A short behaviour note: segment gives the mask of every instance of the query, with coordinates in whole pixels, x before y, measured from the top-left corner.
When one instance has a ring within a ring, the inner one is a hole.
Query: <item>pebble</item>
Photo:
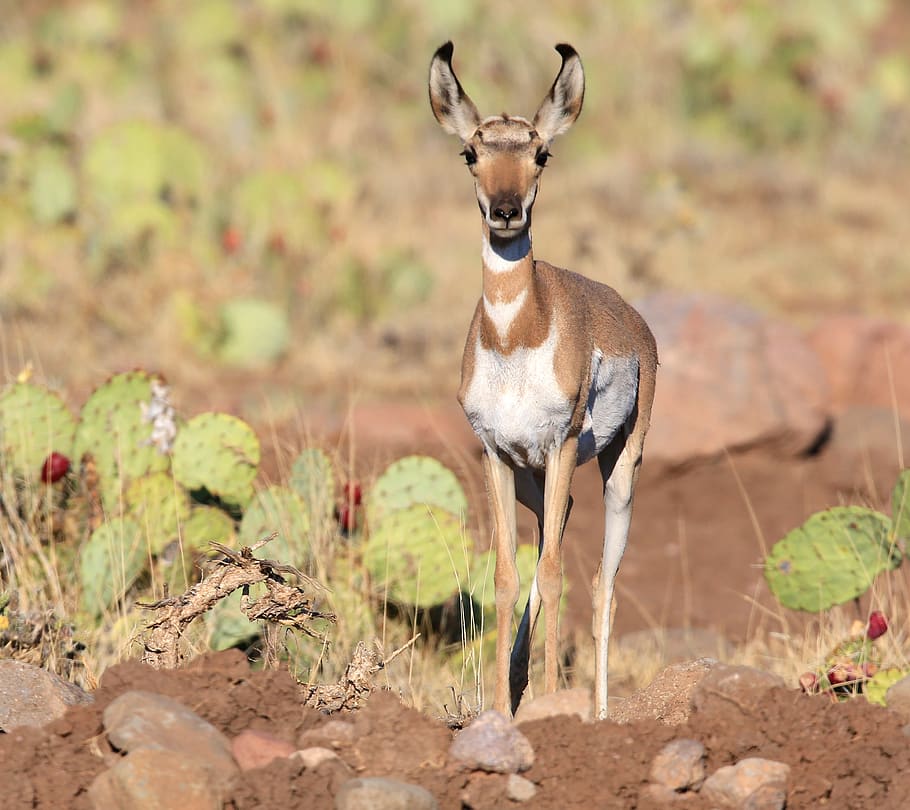
[[[379,777],[351,779],[343,783],[336,795],[334,802],[335,810],[438,810],[439,805],[433,795],[422,787],[392,779]]]
[[[248,729],[239,734],[233,739],[231,744],[233,756],[241,770],[246,771],[265,766],[276,759],[289,757],[296,752],[295,746],[266,732]]]
[[[450,758],[469,769],[498,773],[517,773],[529,769],[534,762],[534,751],[528,739],[502,714],[494,710],[487,710],[478,715],[473,722],[456,736],[449,750]]]
[[[509,799],[515,802],[523,802],[528,801],[536,795],[537,791],[537,786],[529,780],[517,774],[510,774],[507,781],[506,794]]]
[[[333,762],[340,761],[339,756],[333,751],[323,747],[310,747],[294,751],[291,755],[292,758],[300,760],[306,769],[317,769],[326,762]]]
[[[701,790],[701,795],[707,800],[728,807],[734,807],[738,810],[781,810],[786,806],[787,784],[790,767],[784,763],[760,758],[746,758],[734,765],[720,768],[706,780]]]
[[[90,704],[94,698],[76,685],[68,682],[51,672],[28,663],[4,658],[0,663],[0,730],[7,732],[22,726],[40,727],[62,716],[70,705]]]
[[[666,744],[653,761],[650,776],[653,782],[675,792],[681,792],[689,790],[697,790],[705,780],[705,762],[706,752],[702,743],[692,739],[678,739]]]

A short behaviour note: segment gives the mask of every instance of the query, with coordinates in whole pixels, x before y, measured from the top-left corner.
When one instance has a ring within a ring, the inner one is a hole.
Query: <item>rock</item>
[[[334,805],[337,810],[438,810],[438,804],[434,796],[422,787],[388,778],[373,777],[352,779],[343,783],[336,795]]]
[[[288,757],[295,753],[295,746],[266,732],[248,729],[240,733],[232,740],[231,745],[233,756],[240,769],[244,771],[265,766],[275,759]]]
[[[693,708],[700,713],[709,713],[714,711],[729,712],[731,705],[745,711],[767,699],[767,692],[774,688],[786,688],[786,683],[780,676],[751,667],[719,664],[704,676],[694,688],[691,698]]]
[[[715,658],[722,661],[733,654],[733,646],[724,636],[705,628],[655,628],[626,633],[616,639],[614,651],[611,655],[636,660],[659,661],[660,667],[701,658]]]
[[[664,746],[653,761],[650,775],[651,781],[673,792],[681,792],[689,790],[697,790],[705,778],[705,762],[706,752],[702,743],[692,739],[677,739]]]
[[[333,751],[329,749],[321,747],[310,747],[298,750],[292,753],[291,757],[295,759],[299,759],[303,764],[305,768],[315,770],[325,763],[330,762],[340,761],[339,756]]]
[[[569,689],[559,690],[553,693],[543,695],[520,705],[514,719],[515,723],[519,724],[562,715],[576,715],[584,722],[591,722],[593,718],[593,698],[590,690],[582,688]]]
[[[648,461],[674,466],[699,458],[715,456],[726,450],[764,445],[777,452],[793,455],[811,448],[826,429],[829,419],[827,378],[823,366],[807,340],[796,328],[782,321],[768,317],[742,304],[713,295],[660,292],[635,304],[655,334],[660,356],[660,368],[648,439]]]
[[[137,749],[126,756],[119,763],[98,775],[88,789],[88,799],[93,810],[146,810],[151,807],[160,810],[219,810],[222,806],[221,795],[211,772],[197,761],[177,752],[151,749]]]
[[[699,682],[719,663],[715,659],[703,658],[694,661],[669,666],[660,672],[649,685],[637,691],[627,698],[618,706],[610,711],[610,719],[619,723],[628,723],[646,719],[655,719],[672,726],[687,722],[692,710],[691,694]]]
[[[746,758],[735,765],[720,768],[706,780],[701,790],[701,794],[706,800],[739,810],[781,810],[785,807],[787,795],[787,783],[790,767],[784,763],[758,758]]]
[[[340,748],[351,745],[356,741],[357,733],[354,724],[344,720],[332,719],[314,728],[308,729],[300,734],[296,744],[299,749],[316,746],[323,747]]]
[[[51,672],[27,663],[4,658],[0,663],[0,730],[7,732],[21,726],[39,727],[62,716],[69,706],[91,703],[95,698],[76,685],[68,682]]]
[[[497,773],[517,773],[529,769],[534,762],[534,752],[529,740],[504,716],[495,710],[487,710],[478,715],[471,724],[457,735],[450,748],[449,753],[450,758],[467,768]]]
[[[885,320],[858,315],[840,315],[826,318],[817,325],[809,335],[809,341],[818,356],[825,371],[834,409],[839,412],[851,406],[876,406],[893,413],[896,405],[903,419],[910,420],[910,326]]]
[[[887,690],[885,699],[887,708],[898,714],[905,722],[910,720],[910,675],[896,682]]]
[[[522,776],[513,773],[508,776],[506,791],[507,798],[515,802],[523,802],[528,801],[534,797],[537,792],[537,788],[534,783]]]
[[[109,741],[117,748],[129,752],[144,749],[167,750],[202,763],[220,778],[231,778],[238,770],[232,755],[230,742],[221,732],[180,703],[163,695],[141,691],[128,691],[116,698],[104,709],[103,718]]]

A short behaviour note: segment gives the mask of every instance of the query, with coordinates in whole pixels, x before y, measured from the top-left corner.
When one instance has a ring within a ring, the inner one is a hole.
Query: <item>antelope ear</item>
[[[549,92],[542,102],[533,120],[533,125],[542,139],[547,142],[568,130],[579,116],[583,103],[585,84],[583,67],[579,56],[572,46],[565,44],[557,44],[556,49],[562,58],[562,65]]]
[[[451,40],[438,48],[431,62],[429,76],[429,95],[431,107],[436,118],[446,132],[457,135],[464,141],[469,140],[480,123],[480,117],[475,105],[465,93],[452,67],[451,63],[454,47]]]

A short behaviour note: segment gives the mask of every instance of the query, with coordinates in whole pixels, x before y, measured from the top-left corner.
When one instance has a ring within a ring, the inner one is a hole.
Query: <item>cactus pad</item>
[[[887,691],[896,683],[910,675],[910,671],[897,667],[893,667],[879,670],[863,684],[863,692],[868,702],[883,706],[887,705]]]
[[[51,452],[58,452],[68,457],[72,455],[74,434],[76,427],[74,418],[60,397],[42,386],[25,382],[14,384],[0,395],[0,455],[17,473],[33,480],[38,478],[42,464]]]
[[[390,600],[399,604],[423,608],[441,604],[458,591],[468,586],[468,568],[467,559],[471,553],[472,541],[465,533],[460,518],[443,509],[418,503],[389,514],[372,532],[363,549],[363,563],[370,575],[374,592],[381,595],[387,593]]]
[[[195,506],[180,527],[181,538],[184,548],[203,551],[208,550],[211,542],[219,542],[223,544],[229,544],[234,530],[234,524],[230,517],[222,510],[211,506]]]
[[[254,639],[259,633],[259,626],[251,621],[242,611],[240,606],[242,593],[239,589],[219,601],[206,615],[206,624],[210,631],[209,646],[214,650],[223,650],[242,645]],[[263,589],[262,585],[250,586],[250,597],[252,601],[262,595]]]
[[[228,503],[242,506],[248,503],[253,495],[252,483],[256,475],[260,458],[260,445],[257,435],[245,422],[231,415],[219,413],[204,413],[196,416],[179,429],[173,450],[173,469],[176,480],[189,490],[204,489]]]
[[[256,367],[274,363],[287,349],[290,338],[290,328],[286,312],[276,304],[264,300],[252,298],[238,298],[227,302],[222,306],[220,314],[221,326],[220,340],[216,344],[215,349],[218,359],[231,366],[246,367]]]
[[[125,494],[128,516],[134,520],[141,529],[152,554],[159,554],[166,545],[178,536],[178,526],[189,518],[190,512],[189,501],[184,490],[176,483],[168,472],[158,472],[132,480]]]
[[[895,538],[904,544],[904,554],[910,554],[908,546],[910,542],[910,468],[900,474],[892,493],[892,519]]]
[[[93,393],[83,407],[79,424],[76,430],[74,453],[77,463],[85,453],[90,453],[94,458],[98,472],[103,503],[108,514],[118,514],[121,499],[134,479],[166,470],[170,459],[151,445],[152,426],[144,419],[142,406],[153,400],[153,384],[161,379],[142,370],[114,375]]]
[[[301,451],[292,464],[290,486],[307,503],[309,514],[316,520],[331,520],[335,502],[335,479],[331,460],[325,452],[318,448],[308,448]]]
[[[378,478],[372,488],[366,506],[368,523],[376,528],[391,513],[416,505],[427,505],[440,508],[458,517],[463,517],[467,509],[467,500],[463,490],[454,473],[434,458],[414,455],[403,458],[391,464]]]
[[[879,572],[897,567],[902,555],[889,541],[890,523],[887,517],[869,509],[858,507],[836,507],[813,515],[802,526],[793,530],[774,546],[766,561],[765,576],[769,586],[776,597],[785,607],[816,612],[857,597],[867,590]]]
[[[242,545],[250,546],[277,530],[278,536],[259,552],[259,556],[300,567],[304,565],[309,557],[310,547],[308,534],[310,523],[306,504],[295,492],[283,486],[274,485],[258,493],[245,512],[240,527],[239,537]]]
[[[144,570],[147,559],[147,550],[139,525],[131,519],[115,519],[104,523],[95,530],[81,551],[79,566],[79,574],[82,586],[81,607],[96,619],[114,607]]]

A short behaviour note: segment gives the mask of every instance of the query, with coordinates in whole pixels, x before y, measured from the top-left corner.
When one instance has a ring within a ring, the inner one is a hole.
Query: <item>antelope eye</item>
[[[474,165],[477,161],[477,157],[476,153],[474,149],[470,147],[466,147],[460,154],[464,157],[466,165],[470,166]]]
[[[545,150],[541,150],[537,155],[535,159],[536,164],[541,167],[546,166],[548,159],[551,155]]]

